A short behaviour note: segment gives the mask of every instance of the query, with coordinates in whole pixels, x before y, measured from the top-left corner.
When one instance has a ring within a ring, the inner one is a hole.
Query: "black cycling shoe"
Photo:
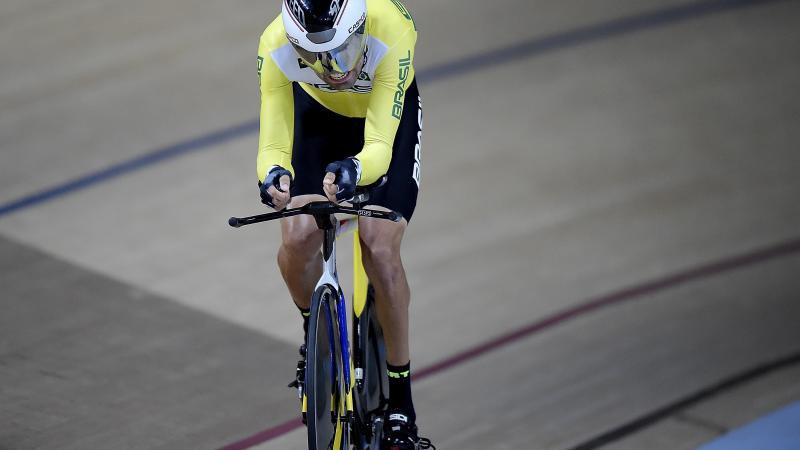
[[[399,410],[390,410],[385,413],[385,420],[384,431],[381,450],[419,450],[428,449],[437,450],[428,438],[419,438],[417,428],[415,424],[409,422],[409,418]]]

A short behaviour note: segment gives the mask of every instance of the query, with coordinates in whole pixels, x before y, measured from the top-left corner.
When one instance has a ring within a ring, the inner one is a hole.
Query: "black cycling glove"
[[[336,196],[337,201],[343,201],[352,199],[355,194],[355,190],[361,174],[360,162],[355,158],[351,157],[343,160],[331,163],[326,168],[326,172],[334,173],[336,177],[334,183],[338,188]]]
[[[280,186],[280,178],[287,174],[290,178],[290,186],[292,181],[292,175],[288,170],[280,166],[273,166],[268,173],[263,183],[259,182],[261,202],[275,209],[272,197],[268,192],[268,187],[273,186],[280,191],[284,192]]]

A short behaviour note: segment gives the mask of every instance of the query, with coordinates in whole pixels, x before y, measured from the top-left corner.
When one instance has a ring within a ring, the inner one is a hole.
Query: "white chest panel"
[[[344,91],[339,91],[329,88],[316,74],[314,70],[304,64],[292,47],[290,42],[271,52],[271,57],[289,81],[306,83],[326,92],[344,92],[367,93],[371,92],[377,66],[386,53],[388,48],[384,43],[372,36],[367,37],[367,51],[366,62],[358,79],[353,87]]]

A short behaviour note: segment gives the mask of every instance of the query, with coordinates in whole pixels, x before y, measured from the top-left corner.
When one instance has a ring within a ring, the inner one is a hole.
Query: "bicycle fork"
[[[340,374],[342,378],[344,391],[342,394],[345,406],[344,410],[340,412],[339,421],[345,424],[351,423],[354,409],[353,395],[352,364],[349,339],[347,329],[346,304],[343,291],[339,283],[336,265],[336,248],[334,244],[339,223],[335,217],[328,216],[317,219],[318,225],[323,231],[323,273],[315,289],[325,285],[330,285],[337,294],[335,300],[331,297],[330,307],[338,327],[338,335],[341,352],[341,361],[336,362],[341,368]]]

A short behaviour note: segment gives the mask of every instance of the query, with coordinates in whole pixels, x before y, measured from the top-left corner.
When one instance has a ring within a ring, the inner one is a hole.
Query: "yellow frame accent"
[[[363,264],[359,233],[357,223],[353,231],[353,309],[356,316],[360,317],[364,310],[367,298],[368,280]],[[352,354],[349,363],[350,364],[351,384],[346,394],[345,399],[339,412],[339,416],[342,417],[348,414],[352,415],[354,411],[354,404],[353,391],[355,387],[355,380]],[[342,444],[345,427],[341,421],[337,424],[334,439],[334,448],[340,448]]]
[[[363,264],[359,233],[357,226],[353,234],[353,258],[354,268],[353,272],[354,276],[353,285],[353,305],[355,316],[360,317],[364,309],[367,297],[368,279]]]

